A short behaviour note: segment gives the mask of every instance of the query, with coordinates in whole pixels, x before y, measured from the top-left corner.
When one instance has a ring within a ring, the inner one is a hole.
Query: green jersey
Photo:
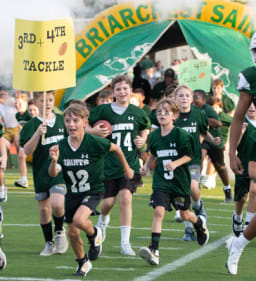
[[[245,132],[242,137],[237,148],[237,155],[239,158],[241,162],[244,169],[244,171],[243,175],[248,177],[248,164],[250,156],[250,154],[254,154],[255,153],[251,153],[251,148],[254,143],[255,143],[256,139],[256,128],[252,125],[248,119],[245,119],[245,122],[248,123]]]
[[[75,150],[72,148],[69,142],[69,137],[64,139],[60,141],[59,146],[59,158],[58,163],[62,166],[63,177],[65,181],[68,193],[72,193],[73,196],[78,196],[82,193],[89,191],[104,191],[104,156],[109,150],[111,146],[111,142],[107,139],[87,134],[86,133],[79,148]]]
[[[45,135],[45,143],[43,146],[40,139],[36,148],[33,154],[32,168],[33,170],[33,177],[35,190],[37,193],[42,192],[48,191],[52,186],[64,183],[61,172],[56,178],[50,177],[48,173],[48,168],[51,161],[49,154],[49,148],[64,138],[65,129],[64,124],[64,120],[62,115],[55,114],[56,117],[53,123],[47,125],[47,132]],[[35,117],[25,124],[21,131],[20,136],[20,146],[23,147],[31,139],[35,132],[42,123],[42,119],[38,117]]]
[[[4,134],[2,124],[0,122],[0,136],[1,138]]]
[[[128,163],[135,173],[139,173],[139,167],[140,169],[138,154],[138,150],[134,144],[134,140],[140,131],[146,129],[150,129],[150,126],[148,118],[143,110],[136,106],[131,104],[127,107],[123,113],[119,114],[114,111],[112,105],[115,105],[115,103],[111,104],[105,104],[98,106],[91,110],[89,120],[90,125],[93,126],[94,123],[99,120],[105,120],[109,121],[112,126],[112,134],[108,137],[111,141],[111,142],[115,143],[120,147],[124,154]],[[107,179],[115,179],[124,177],[123,169],[121,163],[113,153],[109,152],[105,158],[104,172]]]
[[[207,133],[208,125],[208,121],[207,117],[204,112],[203,112],[198,108],[194,106],[191,106],[191,111],[186,113],[180,113],[179,117],[178,118],[175,122],[175,126],[182,128],[192,135],[194,150],[195,151],[194,156],[191,161],[190,164],[201,165],[201,159],[202,155],[201,151],[200,134],[206,135]]]
[[[178,167],[173,171],[168,171],[165,167],[166,164],[171,161],[174,161],[186,155],[192,158],[193,154],[193,143],[192,136],[184,130],[175,126],[167,136],[161,136],[161,129],[159,128],[149,134],[149,147],[150,151],[157,159],[156,167],[155,168],[153,178],[153,183],[152,187],[154,191],[159,191],[171,193],[176,196],[190,196],[190,174],[188,164],[185,164]]]
[[[256,104],[256,78],[255,80],[256,74],[256,67],[254,66],[247,68],[240,73],[239,74],[238,86],[237,87],[238,91],[241,91],[249,93],[251,96],[252,94],[254,104]]]
[[[16,116],[16,119],[21,126],[23,126],[32,118],[28,111],[26,111],[22,114],[18,112],[17,112],[15,116]]]
[[[220,128],[221,136],[223,140],[224,145],[227,141],[228,137],[229,127],[231,126],[232,118],[229,114],[222,112],[219,115],[220,119],[222,123],[222,126]]]
[[[154,86],[152,93],[152,98],[159,100],[161,99],[164,94],[165,90],[167,86],[166,87],[166,83],[167,82],[163,81],[158,83]]]

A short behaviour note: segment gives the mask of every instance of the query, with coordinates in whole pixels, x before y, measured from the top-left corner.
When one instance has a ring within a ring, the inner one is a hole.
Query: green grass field
[[[255,271],[254,264],[255,250],[255,242],[251,243],[246,249],[240,261],[238,276],[229,275],[225,267],[227,256],[227,250],[224,245],[225,237],[231,234],[231,218],[234,208],[234,203],[228,204],[224,203],[224,196],[219,180],[217,187],[213,190],[202,190],[202,194],[208,215],[208,226],[210,237],[208,245],[200,248],[196,242],[181,242],[184,230],[184,223],[179,224],[174,222],[174,212],[166,212],[160,244],[160,266],[152,267],[139,258],[138,254],[140,246],[148,246],[150,241],[153,210],[148,205],[151,188],[151,177],[144,177],[144,187],[139,189],[133,200],[133,222],[131,236],[132,245],[137,254],[137,257],[125,257],[120,254],[119,210],[117,204],[111,215],[110,226],[107,230],[107,236],[103,246],[102,256],[98,260],[93,262],[93,270],[87,274],[86,280],[102,280],[106,281],[119,280],[134,280],[138,281],[155,280],[195,281],[202,280],[212,281],[221,280],[253,280]],[[42,257],[38,255],[45,245],[39,224],[37,203],[34,198],[31,168],[29,168],[29,189],[14,188],[14,181],[19,178],[18,169],[10,169],[6,171],[5,178],[8,189],[8,201],[2,205],[4,210],[4,238],[2,242],[2,247],[7,257],[8,263],[6,269],[0,272],[0,280],[15,280],[28,281],[77,280],[82,279],[71,276],[76,266],[74,255],[70,247],[66,255],[56,255],[49,257]],[[84,234],[85,250],[89,248]],[[96,222],[98,218],[93,217],[92,221]]]

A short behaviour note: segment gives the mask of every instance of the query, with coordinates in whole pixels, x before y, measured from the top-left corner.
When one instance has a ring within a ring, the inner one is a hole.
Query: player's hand
[[[245,132],[248,125],[247,121],[246,123],[245,121],[242,126],[242,133],[241,131],[242,137]]]
[[[93,126],[93,131],[94,135],[99,136],[104,138],[109,136],[110,134],[110,132],[108,128],[106,127],[104,127],[104,123],[101,123],[99,124],[94,127]]]
[[[221,138],[220,137],[216,137],[214,138],[213,139],[213,144],[217,146],[221,144]]]
[[[143,147],[144,143],[145,145],[145,139],[140,136],[136,136],[135,140],[134,138],[134,143],[136,147],[136,148],[140,148]]]
[[[46,134],[47,130],[47,124],[45,123],[44,123],[40,124],[40,125],[36,131],[36,132],[38,136],[42,136],[42,135]]]
[[[53,160],[57,162],[59,158],[59,147],[58,145],[54,145],[50,147],[49,152],[50,156],[52,159]]]
[[[165,166],[165,168],[169,171],[173,171],[177,168],[176,167],[175,161],[172,161],[168,162]]]
[[[140,173],[143,177],[144,176],[147,174],[148,170],[148,169],[144,164],[144,166],[140,168]]]
[[[130,168],[128,168],[124,171],[124,175],[127,180],[131,180],[134,176],[134,170],[129,167]]]
[[[240,160],[236,155],[231,154],[229,155],[230,161],[230,167],[235,174],[241,174],[239,175],[243,174],[244,170],[244,169]]]

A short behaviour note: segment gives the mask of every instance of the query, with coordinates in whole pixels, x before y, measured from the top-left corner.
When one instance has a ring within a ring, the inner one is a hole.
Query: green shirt
[[[2,137],[4,135],[3,128],[2,124],[0,122],[0,137]]]
[[[122,114],[119,114],[113,111],[111,104],[103,104],[92,109],[90,113],[89,122],[92,127],[97,120],[105,120],[109,121],[112,126],[112,134],[108,137],[112,142],[117,144],[121,149],[125,155],[126,159],[130,166],[135,172],[135,173],[139,173],[140,165],[139,166],[138,150],[134,144],[134,140],[139,133],[139,131],[142,131],[146,129],[150,129],[150,124],[145,112],[137,106],[130,104]],[[115,179],[124,177],[123,169],[121,163],[113,153],[109,152],[106,156],[104,170],[106,179]]]
[[[220,128],[221,136],[223,140],[224,145],[227,142],[229,129],[230,126],[232,121],[232,117],[229,114],[222,112],[219,115],[220,119],[222,123],[222,126]]]
[[[33,153],[33,159],[32,163],[33,177],[35,190],[37,193],[41,192],[45,192],[49,190],[52,186],[64,183],[61,172],[56,178],[50,177],[48,173],[48,168],[51,161],[49,154],[49,148],[64,138],[65,129],[64,124],[64,120],[62,115],[55,114],[56,118],[54,123],[51,127],[47,124],[47,132],[45,136],[45,143],[43,146],[41,142],[41,137],[35,150]],[[27,122],[22,129],[20,135],[20,146],[23,147],[31,138],[35,132],[42,122],[38,117],[34,117],[34,118]]]
[[[58,162],[62,166],[63,177],[65,181],[68,193],[71,193],[75,196],[88,191],[104,191],[104,156],[109,150],[111,146],[111,142],[107,139],[106,139],[88,134],[85,135],[80,146],[77,150],[73,150],[69,142],[69,137],[64,139],[60,141],[59,146],[60,156]]]
[[[33,119],[32,118],[28,111],[26,111],[22,114],[18,112],[17,112],[15,116],[16,116],[16,119],[21,126],[25,126],[23,125],[26,124],[29,120]]]
[[[164,94],[166,87],[167,87],[165,81],[164,81],[157,83],[154,87],[152,93],[152,98],[159,100],[161,99],[161,98]]]
[[[193,154],[193,143],[192,136],[184,130],[180,128],[174,127],[171,131],[167,136],[161,136],[161,129],[159,128],[149,134],[149,147],[150,151],[157,159],[157,161],[153,176],[153,183],[152,187],[154,191],[158,191],[167,192],[172,194],[176,196],[190,196],[190,179],[191,181],[188,165],[187,163],[178,167],[173,171],[168,171],[164,166],[170,161],[174,161],[186,155],[192,158]]]
[[[194,150],[195,152],[191,162],[190,161],[190,165],[192,164],[201,165],[201,159],[202,155],[201,151],[200,134],[207,135],[208,123],[207,115],[198,108],[194,106],[191,106],[191,111],[187,113],[180,113],[180,114],[178,118],[175,122],[175,126],[182,128],[191,134],[193,140]]]

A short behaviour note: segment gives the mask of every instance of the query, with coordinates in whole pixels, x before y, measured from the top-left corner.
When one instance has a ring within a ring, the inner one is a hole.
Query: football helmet
[[[256,32],[255,32],[252,37],[251,40],[250,49],[252,56],[253,61],[255,64],[256,66]]]

